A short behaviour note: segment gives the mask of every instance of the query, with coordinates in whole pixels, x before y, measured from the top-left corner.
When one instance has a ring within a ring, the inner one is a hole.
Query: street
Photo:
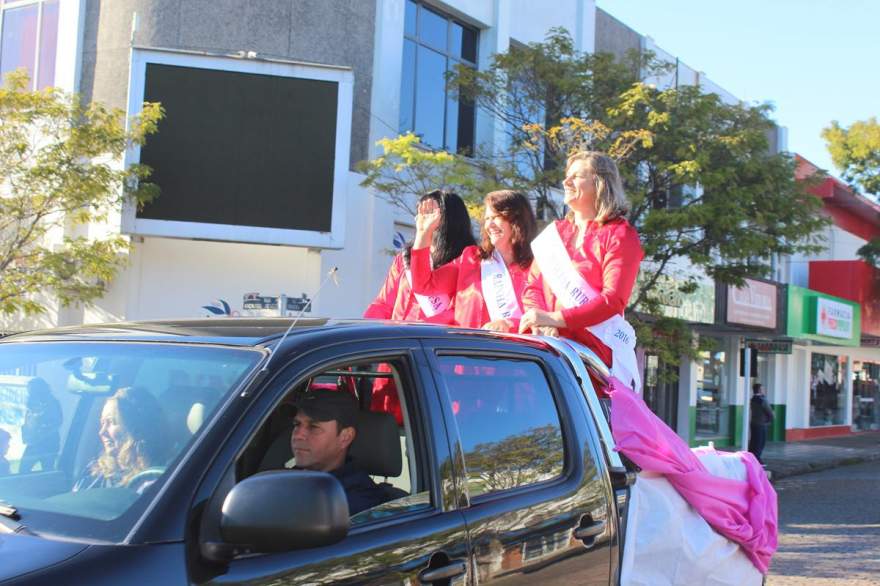
[[[771,572],[767,582],[770,586],[811,585],[857,585],[880,584],[880,501],[877,497],[876,488],[880,479],[880,465],[875,461],[780,480],[775,486],[779,497],[779,547],[771,565]]]

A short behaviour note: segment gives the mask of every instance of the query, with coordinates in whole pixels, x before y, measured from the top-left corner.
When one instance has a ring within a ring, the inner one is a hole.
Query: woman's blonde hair
[[[602,224],[624,216],[629,210],[629,206],[624,190],[618,167],[614,160],[606,154],[596,151],[579,151],[569,156],[566,165],[566,172],[577,161],[585,161],[589,171],[593,173],[596,187],[596,222]]]
[[[108,398],[105,404],[114,403],[125,437],[115,455],[111,455],[104,451],[94,463],[91,470],[92,474],[99,475],[125,485],[135,476],[152,466],[163,464],[162,458],[164,450],[164,417],[158,401],[147,390],[125,386]]]

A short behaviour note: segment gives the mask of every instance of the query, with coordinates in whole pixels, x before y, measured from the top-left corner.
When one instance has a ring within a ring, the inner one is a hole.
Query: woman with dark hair
[[[419,293],[454,297],[454,322],[461,326],[499,331],[516,331],[522,311],[521,298],[533,256],[529,245],[536,232],[536,220],[529,201],[522,193],[508,190],[490,192],[484,199],[485,211],[480,245],[467,247],[454,262],[432,270],[428,263],[426,244],[432,236],[438,221],[437,212],[429,201],[421,204],[412,256],[414,290]]]
[[[526,311],[520,323],[520,331],[564,336],[589,346],[611,369],[612,375],[638,392],[641,384],[635,357],[635,336],[632,326],[624,319],[623,314],[636,281],[643,254],[638,234],[625,218],[628,206],[617,166],[613,159],[603,153],[586,151],[569,156],[564,183],[564,202],[572,211],[567,217],[548,226],[532,243],[535,260],[531,270],[523,301]]]
[[[384,283],[377,296],[364,313],[365,318],[422,321],[446,324],[452,322],[451,296],[429,295],[416,295],[412,288],[411,259],[413,245],[411,241],[395,258]],[[454,193],[440,190],[436,190],[420,196],[419,205],[429,201],[439,209],[439,226],[430,242],[430,264],[438,268],[457,258],[466,247],[474,244],[469,215],[463,201]],[[377,379],[373,387],[371,402],[371,410],[392,413],[401,425],[403,421],[398,394],[392,377]],[[391,373],[391,367],[382,363],[377,370]]]
[[[414,295],[410,267],[413,244],[409,243],[395,258],[384,283],[377,296],[364,313],[365,318],[423,321],[449,323],[452,318],[450,307],[451,300],[450,296],[428,295]],[[429,201],[438,211],[438,225],[430,241],[430,262],[433,267],[440,267],[457,258],[466,247],[474,244],[470,221],[465,204],[455,193],[435,189],[419,198],[419,206]]]
[[[74,485],[73,491],[96,488],[128,487],[139,493],[156,480],[163,469],[153,467],[165,465],[166,445],[162,410],[156,398],[145,389],[126,387],[119,390],[106,400],[101,413],[99,435],[102,446],[101,455],[87,466],[85,472]]]

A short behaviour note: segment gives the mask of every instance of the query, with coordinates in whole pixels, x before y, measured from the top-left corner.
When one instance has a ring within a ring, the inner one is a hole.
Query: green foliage
[[[631,54],[619,61],[609,54],[578,54],[567,32],[554,28],[543,43],[535,43],[493,56],[490,67],[481,71],[460,67],[447,80],[459,95],[495,117],[502,144],[477,148],[458,170],[476,177],[461,184],[519,189],[531,196],[540,215],[561,218],[560,189],[565,158],[573,151],[588,149],[605,151],[618,160],[631,206],[628,219],[639,230],[645,252],[640,288],[629,304],[646,313],[653,334],[642,328],[639,344],[654,352],[695,356],[697,351],[682,323],[661,316],[658,282],[662,276],[676,274],[684,291],[695,287],[695,275],[703,274],[724,283],[742,284],[744,277],[766,275],[772,256],[819,251],[818,231],[828,222],[818,213],[822,204],[794,179],[794,160],[787,154],[769,154],[767,135],[774,127],[768,116],[770,107],[728,103],[693,86],[661,88],[639,81],[639,72],[648,77],[666,72],[669,66],[656,60],[652,54]],[[394,188],[406,192],[405,179]],[[478,200],[485,192],[466,192]],[[378,162],[386,171],[396,172],[386,163]],[[420,175],[431,177],[423,168]]]
[[[843,178],[865,192],[880,196],[880,124],[874,116],[866,121],[857,121],[848,128],[841,127],[837,121],[832,121],[831,125],[823,130],[822,136],[825,140],[834,164],[843,174]]]
[[[125,262],[128,242],[123,236],[86,237],[82,233],[88,226],[105,222],[127,201],[139,206],[155,197],[159,189],[146,182],[150,172],[146,166],[134,165],[122,170],[120,162],[127,149],[144,143],[146,136],[156,131],[163,112],[158,104],[145,104],[141,115],[130,120],[126,130],[124,112],[94,103],[85,104],[78,98],[54,88],[29,92],[27,75],[21,70],[8,75],[0,93],[0,313],[32,315],[46,311],[39,293],[54,292],[63,305],[94,300],[105,292],[107,284]]]
[[[870,241],[857,250],[857,254],[863,258],[867,263],[880,270],[880,238],[875,238]]]
[[[841,127],[837,121],[832,121],[831,125],[823,130],[822,135],[826,142],[834,164],[843,173],[843,178],[862,191],[880,198],[880,124],[874,116],[865,121],[857,121],[848,128]],[[875,238],[856,251],[864,260],[875,267],[880,268],[880,238]]]
[[[484,185],[470,162],[460,157],[454,156],[444,151],[434,151],[421,145],[419,138],[411,132],[392,139],[382,139],[378,143],[383,149],[383,154],[375,159],[358,163],[358,170],[367,176],[360,185],[374,188],[394,205],[414,216],[417,212],[415,207],[418,196],[436,189],[446,189],[454,191],[469,201],[473,201]]]

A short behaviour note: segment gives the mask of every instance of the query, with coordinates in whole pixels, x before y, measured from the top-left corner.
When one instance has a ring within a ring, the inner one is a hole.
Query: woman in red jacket
[[[420,208],[412,254],[413,287],[416,293],[454,297],[454,322],[461,326],[499,331],[516,331],[522,314],[521,298],[532,259],[532,253],[529,244],[536,233],[536,221],[530,204],[525,196],[515,191],[503,190],[489,193],[484,199],[485,215],[481,231],[481,245],[467,247],[454,262],[432,270],[429,264],[429,250],[427,245],[438,222],[438,213],[431,201],[423,203]]]
[[[440,323],[450,323],[452,319],[451,296],[413,295],[410,271],[410,259],[412,246],[410,242],[402,252],[396,255],[384,283],[377,296],[364,313],[364,318],[422,321],[430,321]],[[475,244],[466,207],[463,202],[455,193],[436,190],[421,196],[419,206],[429,201],[438,211],[438,226],[430,242],[430,263],[436,268],[455,260],[467,246]]]
[[[412,242],[395,257],[384,283],[377,296],[364,313],[364,318],[424,321],[446,324],[452,322],[451,296],[425,295],[415,295],[412,290],[412,278],[410,269]],[[430,264],[439,267],[457,258],[465,247],[474,244],[469,215],[463,202],[455,193],[436,190],[421,196],[419,206],[429,201],[438,209],[439,226],[430,242],[429,255]],[[373,386],[371,398],[371,410],[392,413],[400,426],[402,424],[402,414],[397,390],[392,377],[377,379]],[[376,370],[387,372],[392,370],[388,365],[382,364]]]
[[[531,269],[523,301],[526,310],[521,320],[519,330],[568,337],[590,347],[611,369],[612,375],[639,392],[641,381],[635,357],[635,333],[623,315],[636,281],[643,253],[637,232],[624,218],[628,207],[616,163],[605,154],[589,151],[573,154],[568,161],[564,183],[564,202],[572,211],[567,217],[548,226],[531,244],[536,259]]]

